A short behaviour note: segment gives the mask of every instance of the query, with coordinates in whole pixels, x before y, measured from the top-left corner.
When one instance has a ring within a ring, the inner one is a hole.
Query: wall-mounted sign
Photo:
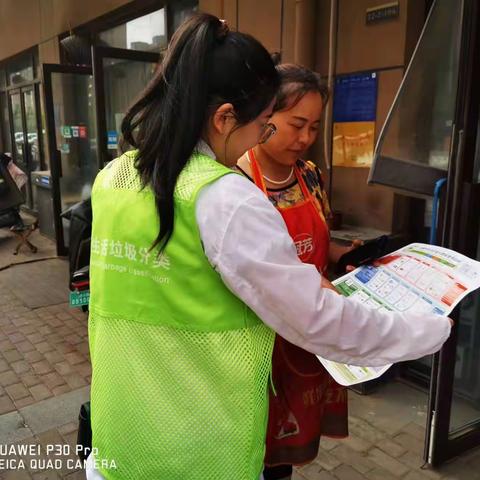
[[[398,18],[400,13],[399,1],[394,1],[374,7],[368,8],[366,11],[366,23],[369,24],[376,23],[392,19]]]
[[[61,129],[61,133],[64,138],[71,138],[72,136],[71,127],[69,126],[62,126]]]
[[[61,135],[66,139],[75,138],[87,138],[87,126],[82,126],[75,125],[71,126],[62,126],[60,130],[61,131]],[[117,133],[115,132],[111,132],[115,134]]]
[[[374,71],[369,73],[339,76],[335,81],[333,115],[333,162],[334,166],[351,167],[369,167],[372,163],[374,148],[374,140],[377,100],[377,75]]]
[[[117,149],[118,143],[118,135],[116,131],[108,131],[107,134],[107,148],[110,149],[114,150]]]

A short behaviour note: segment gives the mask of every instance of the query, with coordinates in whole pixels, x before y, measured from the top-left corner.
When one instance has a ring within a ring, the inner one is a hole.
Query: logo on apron
[[[314,243],[312,235],[307,233],[302,233],[297,235],[293,238],[296,248],[298,257],[304,262],[309,260],[312,255],[314,251]]]

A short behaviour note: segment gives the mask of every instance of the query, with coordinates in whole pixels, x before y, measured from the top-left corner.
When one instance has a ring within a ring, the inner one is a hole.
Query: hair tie
[[[230,31],[230,29],[226,20],[224,19],[219,19],[220,23],[220,26],[217,33],[217,40],[223,40],[227,36]]]

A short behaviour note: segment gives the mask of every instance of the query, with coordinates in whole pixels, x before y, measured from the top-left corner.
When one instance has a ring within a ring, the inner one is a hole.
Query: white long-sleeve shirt
[[[245,177],[234,174],[222,177],[202,190],[197,200],[196,217],[206,256],[232,292],[241,299],[270,327],[287,340],[313,353],[334,361],[365,366],[379,366],[394,362],[418,358],[437,351],[449,336],[451,327],[447,318],[432,314],[415,315],[376,311],[321,286],[321,276],[313,265],[305,264],[298,259],[295,247],[281,215],[271,204],[263,192]]]

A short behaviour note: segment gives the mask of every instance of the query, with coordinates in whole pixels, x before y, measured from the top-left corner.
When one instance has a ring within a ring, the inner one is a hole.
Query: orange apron
[[[277,335],[272,360],[272,376],[276,394],[270,392],[269,416],[266,443],[265,464],[269,466],[288,464],[300,465],[311,462],[317,455],[321,434],[336,437],[344,437],[348,435],[347,390],[335,382],[318,360],[316,356],[294,345]],[[328,253],[330,238],[328,229],[323,213],[308,188],[299,168],[295,166],[295,174],[305,200],[291,207],[278,209],[296,246],[298,255],[302,262],[315,265],[321,274],[325,272],[328,264]],[[252,149],[248,153],[254,183],[268,194],[259,165]]]

